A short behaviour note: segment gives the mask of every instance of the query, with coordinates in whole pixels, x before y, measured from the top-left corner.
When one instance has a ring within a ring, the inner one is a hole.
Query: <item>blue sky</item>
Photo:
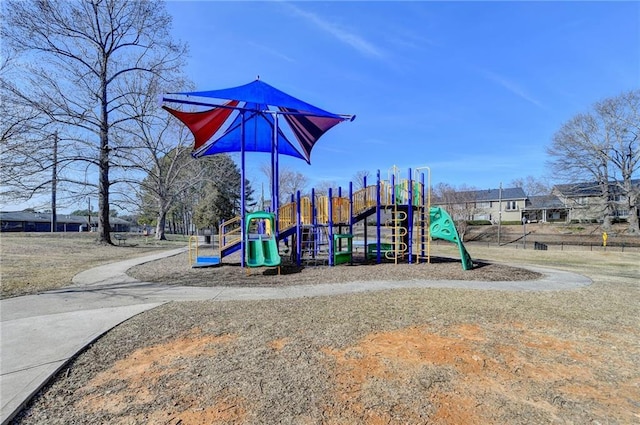
[[[260,79],[298,98],[335,113],[356,114],[356,120],[338,125],[323,137],[312,151],[311,164],[283,156],[280,164],[308,175],[312,184],[326,180],[345,186],[358,170],[381,170],[385,179],[390,166],[400,167],[404,176],[408,168],[430,166],[434,185],[440,182],[490,189],[526,176],[545,177],[546,148],[561,125],[575,115],[590,109],[594,102],[640,86],[640,2],[279,2],[255,2],[171,1],[166,5],[173,18],[173,35],[191,46],[186,73],[198,90],[233,87]],[[248,177],[257,185],[263,178],[257,168],[270,160],[266,154],[249,155]]]
[[[545,179],[546,148],[561,125],[577,114],[589,110],[596,101],[640,87],[640,2],[532,2],[324,1],[318,2],[170,1],[165,4],[173,19],[172,35],[191,46],[185,73],[198,90],[228,88],[252,82],[258,75],[264,81],[296,97],[334,113],[355,114],[357,118],[334,127],[314,147],[310,164],[286,156],[280,159],[282,166],[307,174],[312,186],[327,180],[345,188],[359,170],[381,171],[384,179],[395,164],[405,177],[409,168],[430,166],[433,184],[444,183],[481,189],[496,188],[528,175]],[[265,180],[259,167],[269,161],[268,154],[249,154],[247,176],[258,191]],[[16,206],[46,208],[48,201],[46,197]]]

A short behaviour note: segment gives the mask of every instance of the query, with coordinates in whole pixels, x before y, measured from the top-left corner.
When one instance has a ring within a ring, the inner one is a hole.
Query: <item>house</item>
[[[569,210],[563,202],[556,196],[552,194],[551,195],[533,196],[529,197],[523,210],[523,217],[529,222],[566,222],[568,219],[568,212]]]
[[[51,232],[51,213],[42,213],[27,211],[2,211],[0,214],[0,230],[3,232]],[[71,232],[88,231],[88,222],[93,230],[97,229],[97,216],[78,216],[62,214],[56,214],[56,232]],[[110,217],[111,230],[115,232],[129,232],[132,224],[116,217]]]
[[[586,222],[601,222],[607,209],[607,202],[610,209],[609,215],[615,218],[625,220],[629,218],[629,204],[628,199],[615,181],[608,182],[608,200],[605,200],[602,195],[602,188],[598,182],[586,182],[556,185],[552,191],[560,200],[568,210],[568,214],[567,221]],[[640,179],[635,179],[630,183],[640,191]]]
[[[521,222],[527,201],[527,197],[522,188],[505,188],[503,189],[495,189],[453,192],[449,194],[445,194],[439,198],[436,197],[432,203],[435,205],[441,205],[447,209],[455,220],[489,221],[493,223],[501,222]]]

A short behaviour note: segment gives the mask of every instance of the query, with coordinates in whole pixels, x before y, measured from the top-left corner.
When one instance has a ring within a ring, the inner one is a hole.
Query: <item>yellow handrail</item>
[[[278,223],[279,225],[279,231],[283,232],[287,230],[296,225],[296,202],[291,202],[281,206],[279,209]]]
[[[193,235],[189,237],[188,246],[188,251],[189,263],[190,265],[194,263],[198,257],[198,236]],[[195,258],[194,256],[192,252],[195,252]]]
[[[360,189],[353,193],[353,214],[357,216],[372,207],[376,206],[377,199],[376,194],[376,185],[372,185],[364,188]]]
[[[344,197],[333,197],[332,202],[333,215],[332,219],[334,223],[339,223],[343,224],[345,223],[349,223],[350,219],[349,214],[349,199]]]
[[[328,196],[316,196],[316,220],[317,224],[324,225],[328,224],[329,220],[328,205]]]
[[[300,199],[301,207],[300,206],[301,214],[301,220],[302,224],[312,224],[312,215],[313,217],[311,197],[303,197]]]
[[[242,236],[241,217],[237,216],[233,218],[228,220],[221,223],[219,229],[219,247],[220,251],[239,242]]]

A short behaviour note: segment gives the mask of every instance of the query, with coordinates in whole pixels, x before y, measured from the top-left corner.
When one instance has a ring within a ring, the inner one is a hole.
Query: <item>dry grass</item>
[[[120,246],[97,245],[95,233],[2,233],[0,237],[1,273],[1,298],[33,294],[71,284],[71,279],[75,274],[92,267],[116,261],[145,255],[155,251],[173,248],[186,245],[186,241],[165,241],[157,242],[151,238],[147,239],[141,236],[132,236]]]
[[[640,314],[640,257],[637,253],[528,251],[469,246],[472,257],[510,264],[530,264],[558,267],[588,275],[595,283],[579,290],[547,292],[510,292],[449,289],[413,289],[289,300],[171,303],[131,319],[108,334],[81,354],[35,401],[19,419],[19,423],[74,423],[253,424],[276,423],[293,424],[420,423],[453,424],[597,423],[624,424],[640,422],[640,355],[638,318]],[[455,251],[442,245],[436,255],[455,256]],[[324,276],[329,276],[333,269],[323,268]],[[367,274],[377,276],[373,265]]]

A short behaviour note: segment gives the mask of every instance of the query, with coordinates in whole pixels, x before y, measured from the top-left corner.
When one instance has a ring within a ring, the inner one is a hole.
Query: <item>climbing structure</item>
[[[378,263],[384,260],[415,262],[430,262],[430,240],[441,239],[458,245],[463,270],[473,269],[473,262],[457,232],[454,221],[443,208],[430,205],[430,196],[422,173],[416,180],[409,169],[408,179],[400,179],[395,170],[387,180],[382,180],[378,171],[375,185],[367,185],[365,179],[363,188],[354,192],[352,183],[346,196],[339,187],[335,197],[333,189],[329,189],[327,196],[316,196],[313,190],[310,197],[302,197],[299,192],[279,208],[278,215],[266,212],[247,214],[244,236],[244,257],[249,267],[280,265],[279,245],[285,241],[294,261],[301,265],[303,260],[314,265],[325,261],[330,265],[352,262],[354,224],[363,223],[365,257]],[[239,217],[233,221],[222,223],[219,237],[221,257],[240,249]],[[375,235],[369,235],[368,219],[375,221]],[[259,230],[254,223],[264,221],[265,230]]]
[[[461,259],[463,270],[469,270],[473,268],[473,262],[470,256],[458,235],[454,222],[448,213],[442,207],[430,207],[430,219],[431,223],[430,232],[431,238],[436,239],[440,239],[453,242],[457,244]]]

